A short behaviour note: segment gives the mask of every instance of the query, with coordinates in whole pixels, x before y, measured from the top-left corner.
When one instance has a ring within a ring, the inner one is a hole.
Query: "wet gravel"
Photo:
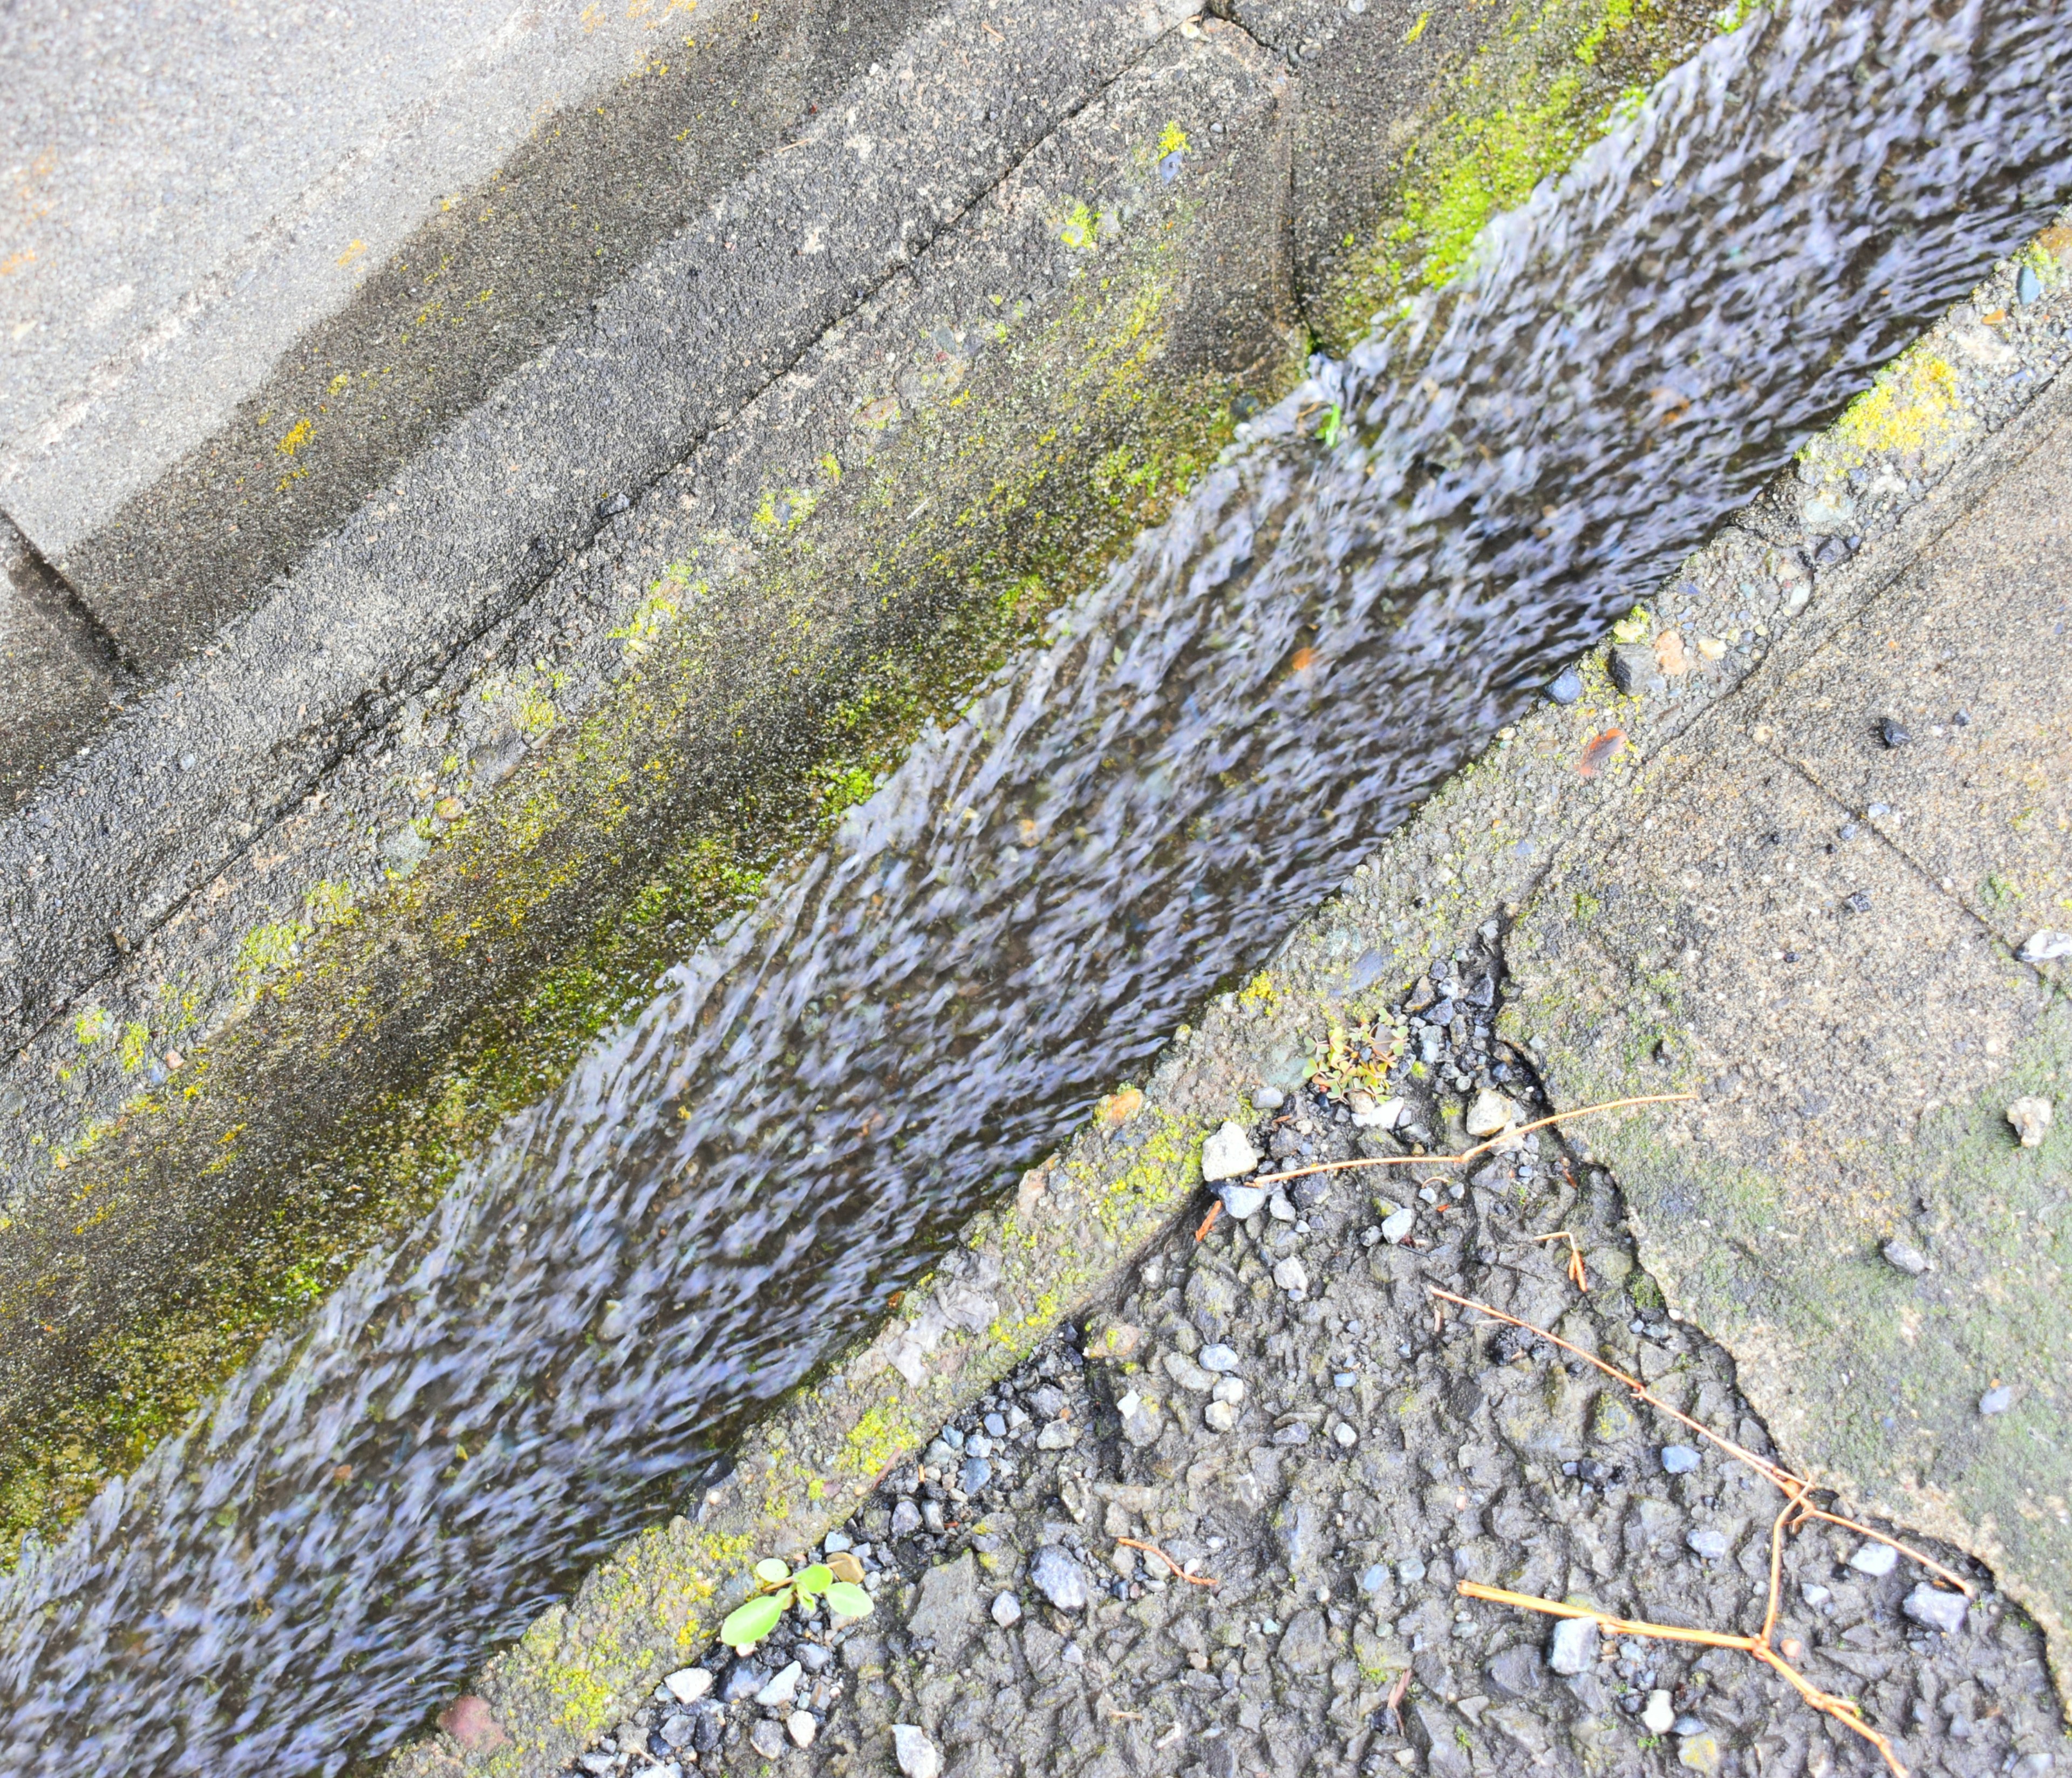
[[[793,1618],[746,1661],[712,1650],[570,1771],[680,1775],[699,1769],[1014,1778],[1024,1774],[1480,1774],[1523,1764],[1534,1771],[1811,1775],[1882,1771],[1877,1754],[1740,1653],[1599,1633],[1457,1595],[1462,1579],[1589,1603],[1622,1616],[1743,1632],[1761,1624],[1775,1492],[1755,1475],[1545,1340],[1440,1306],[1432,1286],[1491,1303],[1638,1374],[1676,1406],[1762,1455],[1772,1450],[1721,1349],[1671,1316],[1634,1258],[1614,1180],[1589,1162],[1581,1126],[1521,1138],[1465,1170],[1434,1162],[1287,1181],[1247,1215],[1178,1228],[1124,1280],[1118,1296],[971,1405],[817,1553],[857,1558],[877,1609],[851,1628]],[[1778,1644],[1819,1686],[1856,1699],[1914,1773],[2037,1775],[2064,1768],[2062,1722],[2046,1678],[2041,1636],[1975,1562],[1911,1539],[1974,1584],[1972,1604],[1859,1535],[1815,1525],[1786,1541]],[[1338,1047],[1337,1091],[1256,1089],[1252,1179],[1309,1161],[1465,1150],[1498,1091],[1521,1122],[1542,1113],[1531,1057],[1490,1034],[1503,976],[1493,924],[1471,949],[1437,959]],[[1587,1292],[1569,1278],[1560,1229],[1584,1255]]]

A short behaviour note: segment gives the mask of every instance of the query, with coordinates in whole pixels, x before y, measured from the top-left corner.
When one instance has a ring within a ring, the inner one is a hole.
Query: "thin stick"
[[[1174,1576],[1190,1584],[1213,1588],[1219,1583],[1215,1578],[1190,1574],[1173,1558],[1161,1550],[1149,1543],[1127,1537],[1118,1537],[1115,1540],[1119,1545],[1144,1551],[1157,1557],[1170,1568]]]
[[[1432,1154],[1357,1159],[1325,1163],[1264,1177],[1252,1182],[1263,1187],[1304,1176],[1367,1167],[1434,1164],[1462,1165],[1507,1142],[1541,1129],[1593,1113],[1658,1103],[1684,1102],[1696,1099],[1695,1092],[1634,1097],[1577,1108],[1509,1130],[1458,1155]]]
[[[1219,1198],[1212,1204],[1207,1214],[1198,1227],[1194,1239],[1198,1244],[1206,1238],[1223,1210],[1222,1200]]]
[[[1786,1469],[1760,1457],[1667,1403],[1638,1380],[1595,1355],[1531,1323],[1484,1303],[1429,1286],[1429,1294],[1475,1311],[1497,1321],[1519,1327],[1579,1357],[1630,1389],[1634,1396],[1763,1475],[1788,1496],[1803,1519],[1817,1519],[1889,1545],[1944,1580],[1969,1599],[1974,1596],[1971,1587],[1963,1578],[1901,1540],[1815,1505],[1805,1498],[1813,1485]]]
[[[1827,1693],[1810,1682],[1762,1639],[1692,1628],[1622,1619],[1592,1607],[1579,1607],[1465,1581],[1457,1583],[1457,1591],[1463,1596],[1563,1618],[1591,1620],[1609,1633],[1675,1641],[1738,1650],[1771,1667],[1790,1682],[1808,1705],[1835,1718],[1877,1748],[1896,1778],[1909,1778],[1889,1739],[1863,1721],[1854,1702]]]

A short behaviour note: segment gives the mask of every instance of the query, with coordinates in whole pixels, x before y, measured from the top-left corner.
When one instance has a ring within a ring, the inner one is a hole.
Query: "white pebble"
[[[905,1778],[939,1778],[942,1769],[941,1755],[919,1727],[895,1723],[891,1728],[896,1761]]]
[[[705,1669],[694,1667],[679,1670],[667,1676],[663,1683],[679,1703],[689,1704],[702,1698],[709,1693],[713,1683],[713,1675]]]
[[[795,1746],[802,1749],[810,1747],[814,1739],[817,1727],[816,1720],[809,1713],[803,1710],[791,1711],[786,1721],[787,1733]]]
[[[1235,1122],[1227,1121],[1206,1142],[1202,1153],[1202,1178],[1208,1183],[1236,1178],[1250,1171],[1258,1165],[1260,1158],[1244,1129]]]

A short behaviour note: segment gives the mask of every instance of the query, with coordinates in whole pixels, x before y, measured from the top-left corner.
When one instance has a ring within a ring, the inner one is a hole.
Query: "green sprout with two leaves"
[[[758,1562],[753,1571],[759,1592],[730,1614],[720,1628],[719,1639],[738,1653],[746,1654],[773,1632],[787,1607],[795,1604],[802,1613],[809,1611],[816,1599],[824,1600],[834,1620],[855,1621],[872,1613],[874,1601],[861,1584],[861,1565],[845,1553],[832,1558],[832,1563],[814,1563],[794,1574],[783,1561],[772,1558]]]

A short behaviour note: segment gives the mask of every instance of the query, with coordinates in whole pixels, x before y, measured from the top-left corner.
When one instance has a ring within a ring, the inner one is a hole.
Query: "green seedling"
[[[761,1591],[728,1616],[718,1632],[721,1641],[745,1656],[774,1630],[787,1607],[796,1604],[802,1612],[809,1610],[816,1599],[824,1599],[832,1617],[839,1622],[859,1620],[873,1611],[873,1602],[869,1594],[853,1579],[840,1578],[828,1564],[816,1563],[794,1574],[781,1559],[767,1558],[757,1564],[753,1572]]]

